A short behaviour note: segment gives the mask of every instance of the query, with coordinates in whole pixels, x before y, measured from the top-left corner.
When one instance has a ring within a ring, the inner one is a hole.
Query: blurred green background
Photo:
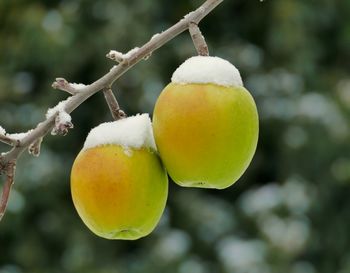
[[[350,273],[350,147],[349,143],[350,129],[350,1],[324,0],[249,0],[226,0],[199,25],[207,40],[211,54],[228,59],[240,69],[246,86],[254,96],[260,115],[260,139],[254,160],[245,174],[234,186],[222,191],[182,188],[170,182],[169,197],[166,210],[157,229],[148,237],[132,242],[104,240],[95,236],[83,225],[72,204],[69,185],[70,168],[90,129],[100,123],[112,120],[102,94],[96,94],[72,114],[75,127],[66,137],[48,136],[45,140],[40,158],[33,158],[26,154],[19,161],[16,180],[7,213],[0,225],[0,273],[49,273],[53,272],[118,273]],[[111,48],[124,52],[147,41],[153,34],[162,31],[176,22],[185,14],[203,2],[198,0],[113,0],[47,1],[2,0],[0,4],[0,124],[10,132],[21,132],[30,129],[43,119],[47,108],[66,98],[67,94],[50,88],[55,77],[64,77],[73,82],[90,83],[108,71],[114,63],[104,57]],[[157,96],[169,81],[172,73],[179,64],[196,53],[188,34],[184,33],[154,53],[150,59],[140,63],[121,78],[114,86],[114,91],[123,109],[130,115],[141,112],[151,113]],[[0,153],[9,148],[0,143]]]

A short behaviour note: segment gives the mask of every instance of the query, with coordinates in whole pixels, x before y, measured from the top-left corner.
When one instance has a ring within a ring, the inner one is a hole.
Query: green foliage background
[[[72,204],[69,186],[70,167],[89,130],[100,123],[112,120],[101,94],[95,95],[72,114],[75,127],[66,137],[46,137],[41,156],[36,159],[24,154],[18,165],[16,181],[6,216],[0,224],[0,273],[84,272],[89,273],[283,273],[350,273],[350,203],[349,199],[350,165],[349,125],[350,115],[350,2],[330,0],[250,0],[226,0],[200,24],[212,54],[228,59],[240,69],[246,86],[254,96],[260,113],[260,137],[257,152],[251,165],[243,177],[231,188],[222,191],[182,188],[171,182],[167,208],[159,226],[150,236],[134,242],[110,241],[96,237],[83,225]],[[40,1],[4,0],[0,2],[0,124],[10,132],[25,132],[42,120],[47,109],[66,97],[65,93],[49,88],[55,77],[64,77],[74,82],[89,83],[104,74],[114,64],[103,56],[112,48],[124,52],[147,41],[152,35],[165,29],[202,2],[197,0],[118,0]],[[178,65],[195,53],[189,34],[182,34],[124,75],[113,88],[124,110],[130,115],[140,112],[151,113],[156,99]],[[7,146],[0,144],[0,152],[6,151]]]

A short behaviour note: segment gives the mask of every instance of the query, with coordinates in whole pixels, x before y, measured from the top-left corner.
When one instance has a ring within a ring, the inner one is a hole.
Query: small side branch
[[[192,21],[189,25],[189,30],[192,40],[197,51],[199,56],[209,56],[209,52],[208,47],[206,43],[205,39],[200,30],[197,24],[193,22]]]
[[[52,86],[54,89],[58,89],[70,93],[68,94],[74,95],[78,93],[84,88],[86,87],[84,84],[70,83],[65,79],[63,78],[56,78],[55,82],[53,82]]]
[[[14,139],[5,135],[0,134],[0,142],[10,145],[15,147],[19,145],[20,141],[16,139]]]
[[[135,47],[124,54],[115,50],[110,50],[110,52],[106,54],[106,57],[119,63],[123,63],[127,62],[128,64],[128,59],[139,51],[140,48],[139,47]],[[147,60],[150,56],[153,53],[151,52],[142,59]]]
[[[106,54],[106,57],[119,63],[123,62],[125,59],[124,54],[115,50],[110,50],[110,52]]]
[[[105,99],[107,103],[113,118],[115,119],[113,120],[118,120],[126,117],[126,115],[124,111],[120,109],[119,105],[111,89],[112,88],[105,88],[103,91]]]
[[[28,150],[29,154],[34,155],[32,156],[38,157],[40,154],[41,144],[43,140],[43,137],[41,137],[39,138],[29,146]]]
[[[6,177],[6,181],[5,181],[3,186],[1,198],[0,203],[0,222],[4,215],[6,210],[9,199],[11,188],[14,182],[15,169],[16,165],[16,161],[12,161],[8,163],[7,164],[3,172]]]

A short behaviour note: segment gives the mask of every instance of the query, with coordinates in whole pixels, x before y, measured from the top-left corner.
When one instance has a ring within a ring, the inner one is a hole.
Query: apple
[[[155,148],[142,142],[147,134],[146,129],[151,131],[151,124],[147,114],[147,129],[141,121],[141,128],[136,127],[134,131],[125,126],[133,117],[111,123],[102,130],[98,128],[90,133],[90,139],[93,139],[92,144],[88,137],[83,150],[79,153],[74,162],[71,173],[71,192],[74,205],[79,215],[87,227],[98,236],[108,239],[115,239],[134,240],[148,235],[156,226],[165,207],[168,189],[168,181],[167,174]],[[105,135],[114,133],[111,124],[117,129],[117,134],[109,139]],[[133,138],[127,134],[139,134],[142,136]],[[118,132],[124,136],[121,142]],[[132,141],[132,145],[128,145],[128,141]],[[97,138],[103,138],[95,143]]]
[[[172,80],[161,93],[155,105],[153,116],[153,127],[156,144],[162,160],[172,180],[181,186],[222,189],[230,186],[240,178],[250,163],[256,150],[258,135],[258,112],[254,101],[250,93],[243,87],[238,70],[232,65],[221,58],[198,56],[189,59],[177,69],[173,75]]]

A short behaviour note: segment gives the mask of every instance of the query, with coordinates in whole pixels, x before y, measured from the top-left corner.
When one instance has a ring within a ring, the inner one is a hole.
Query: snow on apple
[[[173,74],[171,81],[178,84],[197,83],[213,83],[219,85],[228,87],[243,86],[242,78],[238,69],[232,64],[226,60],[218,57],[204,56],[196,56],[188,59],[177,68]]]

